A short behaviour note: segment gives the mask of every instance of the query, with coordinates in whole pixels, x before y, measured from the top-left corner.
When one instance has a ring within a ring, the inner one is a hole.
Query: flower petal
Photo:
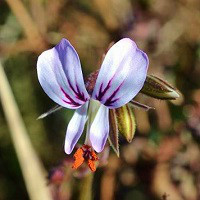
[[[76,110],[73,116],[68,125],[66,133],[65,142],[64,148],[66,153],[69,154],[71,153],[75,145],[78,141],[84,129],[85,123],[87,119],[87,114],[88,102],[86,102],[83,106]]]
[[[136,47],[135,42],[128,38],[124,38],[112,46],[106,55],[98,75],[97,79],[92,96],[92,98],[100,101],[101,103],[110,108],[117,108],[122,106],[127,103],[135,97],[142,87],[146,78],[148,66],[148,58],[146,54]]]
[[[90,98],[86,90],[81,69],[80,61],[77,53],[71,44],[66,39],[62,39],[60,43],[53,48],[44,52],[39,56],[37,64],[37,70],[39,82],[46,93],[51,99],[63,107],[70,108],[74,109],[79,107],[86,102]]]
[[[109,131],[109,109],[103,105],[101,105],[99,109],[91,126],[90,131],[90,141],[95,151],[100,152],[103,150],[105,144],[108,137]]]

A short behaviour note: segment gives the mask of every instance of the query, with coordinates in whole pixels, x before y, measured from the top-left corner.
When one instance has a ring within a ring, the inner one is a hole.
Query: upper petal
[[[65,142],[64,148],[66,153],[69,154],[71,153],[75,145],[78,141],[84,129],[85,123],[87,119],[87,114],[88,102],[86,102],[83,106],[76,110],[73,116],[68,125],[66,133]]]
[[[90,141],[95,151],[100,152],[103,150],[105,144],[108,137],[109,131],[109,109],[103,105],[101,105],[90,128]]]
[[[60,43],[53,48],[49,50],[45,51],[39,56],[37,64],[37,70],[39,82],[46,93],[51,99],[60,105],[64,107],[71,108],[78,108],[88,100],[89,96],[86,90],[83,78],[80,61],[77,53],[71,44],[66,39],[62,39]]]
[[[98,100],[103,104],[110,108],[115,108],[120,107],[129,102],[141,89],[143,85],[146,78],[148,66],[149,61],[147,55],[139,49],[137,47],[134,41],[128,38],[124,38],[112,46],[106,55],[98,75],[92,96],[92,98]]]

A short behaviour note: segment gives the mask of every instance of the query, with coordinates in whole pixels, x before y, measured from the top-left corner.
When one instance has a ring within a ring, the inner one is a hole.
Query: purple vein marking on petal
[[[113,99],[117,93],[120,89],[124,82],[124,80],[118,87],[110,96],[106,101],[104,104],[106,106],[110,106],[120,98]]]
[[[119,72],[119,70],[123,70],[121,69],[120,68],[117,73],[116,71],[115,73],[109,81],[107,85],[103,91],[102,92],[103,83],[101,83],[99,91],[99,94],[95,96],[97,98],[95,99],[101,101],[102,99],[102,98],[111,86],[111,84],[114,78]],[[123,80],[122,84],[124,82]],[[119,88],[121,85],[120,83],[120,85]]]
[[[63,99],[61,100],[66,103],[71,105],[71,107],[75,108],[80,107],[80,104],[76,104],[76,105],[70,102]]]
[[[79,87],[76,83],[77,92],[78,98],[83,101],[85,102],[89,99],[88,98],[87,99],[82,91],[81,93]]]
[[[62,87],[60,87],[61,90],[65,96],[69,101],[63,100],[64,102],[70,104],[70,105],[74,105],[74,107],[82,105],[76,102],[66,93]]]
[[[102,98],[105,94],[107,90],[111,87],[111,83],[114,77],[115,76],[113,76],[108,83],[104,90],[102,92],[103,83],[101,83],[99,91],[99,93],[100,94],[96,95],[96,99],[100,101],[102,100]]]
[[[76,97],[77,98],[82,101],[85,102],[89,99],[85,98],[84,94],[82,93],[84,92],[80,92],[78,85],[76,84],[77,91],[74,89],[69,79],[67,79],[69,86],[74,93],[75,93]]]

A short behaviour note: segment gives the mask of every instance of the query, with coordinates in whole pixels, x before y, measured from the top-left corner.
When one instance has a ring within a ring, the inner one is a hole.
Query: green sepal
[[[110,130],[108,139],[110,144],[110,145],[114,151],[117,155],[119,158],[119,137],[118,139],[119,133],[117,119],[116,113],[115,109],[111,109],[109,110],[109,114]]]

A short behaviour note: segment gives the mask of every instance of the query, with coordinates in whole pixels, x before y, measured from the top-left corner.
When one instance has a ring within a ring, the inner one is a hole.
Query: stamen
[[[88,165],[92,172],[95,172],[96,171],[96,167],[94,163],[94,161],[90,160],[88,160]]]
[[[75,169],[76,169],[82,165],[84,161],[86,161],[89,167],[93,172],[96,171],[96,167],[94,163],[94,162],[98,160],[98,158],[96,154],[92,148],[92,147],[88,145],[84,145],[76,151],[74,155],[74,160],[75,160],[73,165],[72,168]]]
[[[76,169],[83,164],[84,160],[83,153],[84,153],[82,149],[83,148],[79,148],[75,153],[74,156],[74,160],[75,160],[72,167],[74,169]]]

